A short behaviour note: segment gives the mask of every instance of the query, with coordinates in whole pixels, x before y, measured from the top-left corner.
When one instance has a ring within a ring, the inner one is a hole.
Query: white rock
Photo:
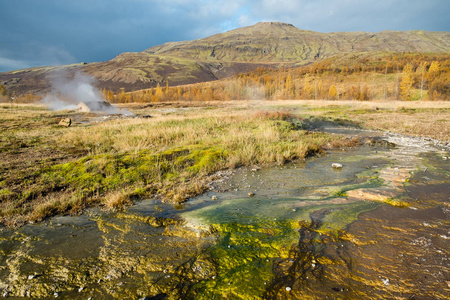
[[[288,292],[292,290],[292,288],[290,287],[286,287],[286,291],[288,291]]]
[[[336,169],[340,169],[344,166],[342,164],[336,163],[332,163],[332,168]]]

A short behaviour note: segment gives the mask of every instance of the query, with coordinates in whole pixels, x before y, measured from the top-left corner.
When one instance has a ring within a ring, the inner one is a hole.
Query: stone
[[[28,280],[31,280],[36,278],[40,276],[36,274],[32,274],[34,275],[29,275],[28,278]]]
[[[342,169],[343,167],[343,165],[338,163],[332,163],[332,168],[337,169]]]
[[[248,195],[250,197],[254,197],[255,195],[255,193],[251,192],[249,192]]]
[[[58,125],[66,127],[70,127],[72,122],[70,118],[62,118],[58,124]]]
[[[214,201],[218,200],[217,196],[215,195],[214,195],[210,198]]]
[[[292,288],[288,286],[287,288],[286,286],[286,291],[288,291],[288,292],[292,290]]]

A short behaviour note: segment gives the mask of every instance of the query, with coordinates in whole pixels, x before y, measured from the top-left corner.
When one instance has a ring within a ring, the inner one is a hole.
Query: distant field
[[[427,137],[443,141],[450,142],[450,102],[446,101],[324,101],[307,100],[309,101],[282,101],[283,105],[292,106],[303,105],[307,107],[307,111],[305,113],[323,116],[336,117],[349,119],[359,123],[365,128],[381,130],[416,136]]]

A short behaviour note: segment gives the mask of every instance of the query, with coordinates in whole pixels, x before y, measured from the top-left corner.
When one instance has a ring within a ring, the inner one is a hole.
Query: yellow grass
[[[180,202],[204,191],[210,174],[221,169],[272,163],[281,164],[316,153],[324,147],[352,147],[358,145],[359,140],[346,140],[342,137],[304,131],[297,125],[310,116],[321,116],[333,119],[344,119],[358,123],[363,127],[417,135],[449,141],[450,115],[450,102],[356,101],[245,101],[194,103],[179,103],[149,107],[129,104],[128,108],[139,115],[149,115],[153,118],[124,118],[105,120],[97,116],[71,112],[50,112],[42,107],[29,105],[0,105],[0,119],[2,160],[0,164],[0,222],[11,225],[17,225],[29,220],[40,220],[49,215],[78,212],[90,205],[101,205],[112,209],[131,204],[133,200],[152,196],[158,194],[169,201]],[[69,128],[57,126],[59,119],[69,116],[76,122]]]

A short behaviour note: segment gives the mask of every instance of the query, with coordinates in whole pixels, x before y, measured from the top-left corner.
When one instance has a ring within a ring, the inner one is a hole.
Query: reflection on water
[[[366,146],[356,150],[331,153],[327,156],[277,167],[238,170],[230,180],[215,184],[213,190],[186,203],[181,210],[152,199],[143,201],[123,212],[109,213],[94,209],[79,217],[56,217],[43,224],[28,225],[13,231],[3,228],[0,234],[0,287],[2,295],[13,297],[88,299],[137,299],[147,297],[157,299],[324,299],[328,298],[339,299],[445,299],[449,294],[450,275],[448,269],[450,229],[449,213],[450,167],[441,157],[450,155],[443,151],[424,152],[434,148],[395,137],[386,137],[400,145],[395,148]],[[343,169],[334,169],[330,166],[336,162],[342,164]],[[363,131],[362,135],[374,134]]]

